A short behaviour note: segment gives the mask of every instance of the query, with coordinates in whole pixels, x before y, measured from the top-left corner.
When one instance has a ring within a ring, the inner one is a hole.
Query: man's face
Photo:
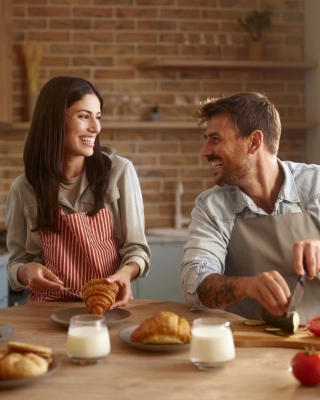
[[[231,117],[227,114],[221,114],[211,118],[207,123],[205,134],[205,140],[200,153],[202,157],[206,157],[209,162],[211,162],[214,168],[214,176],[215,184],[222,186],[226,184],[230,185],[241,186],[249,172],[251,165],[248,155],[248,146],[249,138],[241,138],[237,137],[237,131],[232,121]]]

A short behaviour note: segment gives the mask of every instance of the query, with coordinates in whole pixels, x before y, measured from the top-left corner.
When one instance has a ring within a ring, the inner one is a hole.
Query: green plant
[[[160,109],[159,111],[159,105],[156,105],[152,107],[151,112],[154,113],[159,113]]]
[[[248,32],[250,36],[253,41],[258,41],[261,39],[261,35],[263,30],[271,27],[271,21],[272,11],[268,10],[262,11],[254,11],[249,14],[243,21],[239,16],[238,21],[240,25],[244,30]]]

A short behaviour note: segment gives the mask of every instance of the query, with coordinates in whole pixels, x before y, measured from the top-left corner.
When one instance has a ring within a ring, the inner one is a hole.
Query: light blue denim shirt
[[[237,215],[241,214],[242,218],[260,217],[268,214],[254,203],[252,199],[235,186],[226,185],[222,187],[216,186],[202,193],[197,197],[194,208],[191,214],[192,218],[186,243],[184,247],[184,256],[180,272],[181,285],[184,297],[187,303],[198,309],[208,309],[200,303],[197,290],[202,281],[209,275],[213,273],[224,274],[227,249]],[[318,229],[320,230],[320,166],[289,162],[283,162],[278,159],[279,164],[283,169],[285,176],[285,181],[279,193],[272,215],[296,213],[301,212],[299,205],[299,197],[310,214]]]

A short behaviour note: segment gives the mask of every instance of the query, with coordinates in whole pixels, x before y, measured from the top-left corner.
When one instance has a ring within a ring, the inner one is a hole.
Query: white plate
[[[11,326],[2,324],[0,324],[0,341],[3,340],[7,339],[10,335],[11,336],[14,331],[14,330]]]
[[[32,377],[22,378],[16,379],[4,380],[0,379],[0,389],[9,388],[13,388],[23,386],[31,383],[37,380],[45,378],[49,376],[58,370],[61,364],[61,361],[57,359],[57,358],[53,356],[53,360],[49,368],[47,373],[38,376]]]
[[[136,343],[131,341],[131,336],[132,332],[140,325],[135,325],[124,329],[120,331],[118,335],[121,340],[130,345],[134,347],[142,350],[162,352],[169,352],[187,350],[189,349],[189,343],[183,344],[146,344]]]
[[[55,322],[63,326],[68,327],[71,317],[81,314],[88,314],[86,307],[74,307],[76,308],[63,309],[56,312],[51,315],[51,319]],[[107,325],[110,325],[116,323],[121,322],[125,320],[131,316],[131,312],[124,309],[119,308],[115,308],[106,312],[104,315]]]

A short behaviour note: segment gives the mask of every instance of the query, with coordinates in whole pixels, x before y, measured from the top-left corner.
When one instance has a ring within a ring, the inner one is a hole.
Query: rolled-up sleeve
[[[180,278],[182,290],[185,300],[189,304],[198,309],[208,309],[202,305],[197,293],[198,288],[207,276],[214,273],[223,274],[224,270],[227,247],[230,237],[230,224],[225,224],[225,221],[214,216],[204,200],[198,197],[194,208],[191,214],[192,221],[189,227],[189,234],[184,249],[184,256],[180,270]]]
[[[132,163],[128,161],[118,182],[120,195],[119,202],[119,207],[121,218],[122,229],[124,241],[119,247],[119,252],[122,259],[121,266],[123,266],[131,262],[134,262],[138,264],[140,268],[140,272],[134,279],[134,280],[147,275],[150,268],[150,251],[145,234],[145,226],[144,209],[142,196],[139,181],[135,170]]]

